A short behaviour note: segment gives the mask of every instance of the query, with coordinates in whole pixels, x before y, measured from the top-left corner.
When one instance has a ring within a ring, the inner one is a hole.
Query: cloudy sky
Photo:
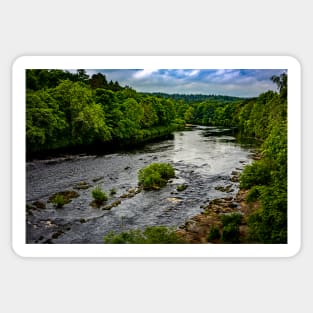
[[[161,92],[170,93],[193,94],[201,93],[206,94],[226,95],[244,97],[251,97],[258,96],[259,94],[268,90],[276,90],[276,86],[271,82],[270,77],[274,75],[279,75],[285,70],[267,69],[216,69],[157,69],[119,69],[115,70],[111,69],[107,70],[103,69],[94,70],[86,70],[89,75],[100,72],[105,75],[108,81],[112,80],[117,81],[123,86],[127,85],[138,91],[145,92]]]

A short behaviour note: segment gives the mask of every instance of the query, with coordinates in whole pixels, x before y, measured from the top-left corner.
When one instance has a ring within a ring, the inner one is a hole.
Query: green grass
[[[221,235],[219,229],[215,226],[214,225],[210,227],[210,231],[208,236],[208,240],[210,241],[212,240],[216,240],[220,239]]]
[[[52,199],[51,202],[59,208],[63,207],[66,202],[64,196],[60,194],[56,194]]]
[[[178,236],[173,228],[168,228],[164,226],[151,226],[142,231],[140,230],[131,230],[116,234],[116,233],[111,232],[104,237],[104,242],[108,244],[175,244],[184,243],[184,241]]]
[[[100,187],[96,187],[96,188],[92,190],[92,196],[94,200],[95,201],[99,204],[101,204],[106,201],[108,200],[108,198],[106,194]]]
[[[169,179],[175,177],[175,171],[171,164],[165,163],[153,163],[138,171],[138,177],[139,185],[148,190],[157,190],[165,186]]]
[[[221,216],[221,220],[223,224],[222,240],[225,242],[235,243],[239,243],[239,238],[240,234],[239,227],[242,221],[243,216],[239,213],[233,213],[231,214],[226,214]]]

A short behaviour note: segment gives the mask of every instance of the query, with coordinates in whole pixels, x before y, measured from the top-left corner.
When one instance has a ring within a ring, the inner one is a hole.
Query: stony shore
[[[228,197],[212,200],[209,205],[205,207],[203,211],[189,220],[177,230],[177,233],[189,243],[197,244],[206,243],[225,243],[219,239],[220,240],[208,240],[210,229],[213,226],[217,227],[222,232],[221,214],[228,214],[240,212],[243,216],[242,222],[239,228],[240,230],[240,243],[248,243],[248,236],[247,215],[260,206],[259,203],[247,203],[245,199],[249,190],[240,190],[235,197]]]
[[[241,213],[243,216],[242,221],[239,227],[240,237],[240,243],[250,243],[248,236],[248,231],[247,220],[249,215],[254,211],[260,207],[259,201],[249,203],[245,200],[249,191],[250,190],[240,189],[239,190],[235,197],[226,197],[212,200],[208,205],[204,207],[202,212],[188,220],[185,224],[181,225],[177,231],[178,234],[188,243],[198,244],[217,243],[221,244],[224,243],[221,239],[209,240],[208,238],[211,227],[217,227],[221,234],[223,226],[221,220],[222,214]],[[252,160],[259,160],[261,157],[260,151],[255,150],[252,156]],[[234,171],[230,181],[239,181],[239,173]]]

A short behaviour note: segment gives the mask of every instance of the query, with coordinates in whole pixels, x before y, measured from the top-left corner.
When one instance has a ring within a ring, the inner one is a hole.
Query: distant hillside
[[[152,95],[164,98],[169,98],[178,101],[178,100],[182,100],[186,103],[192,103],[201,102],[209,100],[216,100],[220,102],[225,102],[223,101],[229,102],[246,99],[248,98],[243,98],[231,96],[219,95],[214,95],[194,94],[171,94],[156,92],[152,93],[142,93],[148,95]]]

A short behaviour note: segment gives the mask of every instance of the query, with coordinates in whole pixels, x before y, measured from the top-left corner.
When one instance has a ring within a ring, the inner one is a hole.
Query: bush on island
[[[157,190],[166,185],[167,181],[171,178],[175,177],[175,171],[171,164],[165,163],[152,163],[146,167],[140,170],[139,170],[138,174],[139,186],[141,186],[145,189],[150,190]]]

